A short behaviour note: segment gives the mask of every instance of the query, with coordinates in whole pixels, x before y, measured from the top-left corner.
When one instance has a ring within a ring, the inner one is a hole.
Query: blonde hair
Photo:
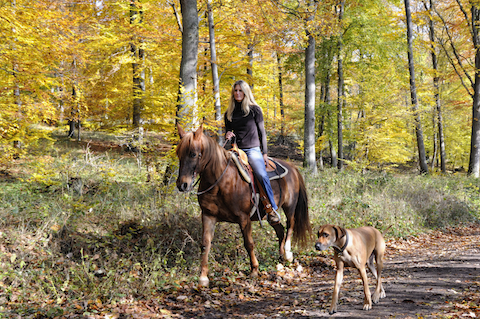
[[[239,80],[234,83],[232,87],[230,100],[228,107],[226,111],[226,116],[229,121],[232,121],[232,115],[235,108],[235,101],[234,96],[235,86],[239,85],[244,93],[244,97],[241,107],[245,117],[249,114],[251,105],[258,105],[255,100],[252,92],[249,85],[243,80]]]

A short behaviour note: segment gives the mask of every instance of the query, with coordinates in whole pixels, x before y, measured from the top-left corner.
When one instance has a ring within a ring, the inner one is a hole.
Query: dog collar
[[[340,248],[338,246],[334,245],[332,245],[332,246],[337,254],[341,256],[346,248],[348,244],[349,240],[349,236],[347,231],[345,231],[346,233],[345,237],[346,237],[344,245]]]

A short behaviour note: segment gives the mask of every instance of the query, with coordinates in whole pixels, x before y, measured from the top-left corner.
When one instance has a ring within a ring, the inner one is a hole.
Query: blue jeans
[[[267,174],[265,163],[262,152],[259,147],[256,147],[248,149],[242,149],[246,153],[251,167],[256,176],[262,184],[268,198],[273,209],[278,210],[278,208],[275,201],[273,192],[268,175]]]

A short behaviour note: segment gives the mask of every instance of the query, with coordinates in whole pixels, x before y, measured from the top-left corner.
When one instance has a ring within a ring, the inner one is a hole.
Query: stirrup
[[[269,223],[269,224],[273,226],[278,224],[281,222],[281,218],[278,212],[272,208],[271,204],[267,204],[265,208],[265,211],[267,215],[267,220]]]

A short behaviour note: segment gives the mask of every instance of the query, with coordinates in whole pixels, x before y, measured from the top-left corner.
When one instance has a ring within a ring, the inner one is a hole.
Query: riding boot
[[[272,226],[280,223],[281,219],[278,213],[275,209],[273,209],[272,205],[266,201],[267,203],[264,208],[267,215],[267,219],[270,224]]]

